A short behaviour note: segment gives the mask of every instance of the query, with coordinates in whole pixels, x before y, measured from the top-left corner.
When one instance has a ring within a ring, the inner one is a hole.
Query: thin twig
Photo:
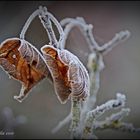
[[[109,117],[108,117],[103,121],[95,121],[95,123],[93,125],[93,130],[97,130],[109,128],[118,127],[118,125],[122,119],[126,116],[128,116],[128,115],[130,111],[130,109],[128,108],[122,108],[121,111],[117,112],[118,113],[113,114]]]
[[[30,16],[23,27],[22,30],[20,34],[20,38],[23,39],[25,38],[25,34],[27,31],[27,30],[29,27],[34,18],[39,15],[40,10],[38,9],[34,11]]]
[[[60,24],[54,16],[49,12],[48,12],[46,7],[44,7],[40,6],[39,9],[42,9],[40,10],[44,12],[39,16],[44,27],[46,29],[49,36],[50,41],[51,45],[54,45],[54,47],[59,48],[61,49],[62,45],[61,47],[62,38],[64,37],[64,33],[63,29]],[[60,36],[59,39],[59,41],[57,41],[56,37],[53,30],[51,23],[51,20],[57,28]]]
[[[58,44],[55,34],[53,30],[52,25],[50,19],[50,18],[47,13],[47,10],[45,9],[41,6],[39,8],[40,12],[39,17],[41,21],[41,22],[46,30],[47,31],[50,42],[50,45],[53,45],[56,49],[58,45]]]
[[[114,127],[114,129],[123,131],[124,132],[138,133],[140,133],[140,128],[135,128],[132,123],[128,123],[122,122],[117,126],[119,127]]]
[[[104,55],[105,54],[109,52],[109,50],[110,52],[112,48],[116,46],[122,42],[126,40],[130,37],[130,33],[127,29],[126,31],[122,31],[116,34],[114,38],[107,43],[106,43],[98,49],[101,53],[102,51]]]
[[[85,23],[84,19],[82,17],[78,17],[75,19],[71,18],[67,18],[63,19],[60,23],[62,26],[66,26],[65,27],[64,31],[65,35],[63,39],[63,43],[62,43],[63,45],[62,46],[64,47],[66,42],[66,38],[67,39],[69,34],[73,27],[78,27],[83,34],[85,38],[86,39],[88,44],[89,44],[89,48],[92,53],[93,51],[93,50],[99,46],[95,40],[92,34],[92,29],[93,27],[90,23],[89,25]]]
[[[131,132],[140,133],[140,128],[136,128],[132,125],[134,124],[123,122],[122,123],[122,119],[129,114],[130,110],[129,108],[123,108],[122,110],[117,113],[113,114],[109,117],[108,117],[103,121],[95,121],[95,123],[93,125],[93,131],[96,130],[112,129],[113,129],[125,132]]]
[[[110,109],[115,109],[121,107],[123,107],[125,105],[125,101],[126,99],[125,95],[123,95],[119,93],[117,93],[117,99],[115,100],[110,100],[104,104],[100,105],[102,106],[97,106],[97,108],[93,110],[88,112],[87,115],[85,125],[85,127],[83,131],[83,138],[88,138],[92,135],[93,125],[94,121],[102,115],[107,111],[112,110]]]

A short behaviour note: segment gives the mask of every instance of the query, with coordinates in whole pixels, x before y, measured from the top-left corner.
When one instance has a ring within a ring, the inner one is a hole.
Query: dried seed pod
[[[0,48],[0,64],[5,71],[13,78],[21,82],[22,83],[22,87],[19,96],[14,96],[14,98],[20,102],[22,102],[28,94],[29,92],[36,84],[47,76],[49,75],[49,71],[45,63],[43,56],[37,51],[35,47],[34,47],[28,42],[24,40],[22,40],[18,38],[10,38],[1,43]]]
[[[88,72],[87,71],[83,64],[80,61],[75,55],[64,49],[60,50],[55,48],[54,47],[49,45],[46,45],[42,47],[41,50],[45,59],[51,74],[54,82],[55,91],[61,103],[66,103],[66,102],[70,96],[74,96],[78,98],[76,99],[80,99],[84,100],[89,94],[89,89],[90,85]]]

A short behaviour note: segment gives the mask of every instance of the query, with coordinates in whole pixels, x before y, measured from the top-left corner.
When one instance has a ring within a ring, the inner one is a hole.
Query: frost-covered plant
[[[32,87],[45,77],[48,77],[52,82],[54,86],[56,95],[62,104],[66,103],[68,99],[71,99],[71,110],[68,116],[63,120],[54,128],[52,132],[55,133],[66,124],[71,121],[70,130],[71,138],[76,139],[90,139],[88,138],[96,139],[95,130],[109,129],[107,128],[133,132],[140,132],[140,129],[136,128],[131,124],[122,121],[123,117],[127,116],[131,110],[129,108],[125,108],[126,98],[125,94],[117,93],[115,99],[110,100],[103,104],[99,106],[95,106],[97,94],[100,87],[100,73],[104,67],[103,57],[115,46],[129,38],[130,34],[128,30],[117,33],[113,39],[101,46],[95,41],[92,31],[93,26],[91,24],[87,24],[82,17],[72,18],[68,18],[64,19],[59,23],[55,17],[49,12],[46,7],[40,6],[29,18],[25,24],[21,32],[19,41],[23,43],[16,46],[20,47],[14,52],[19,53],[21,59],[22,60],[18,59],[18,64],[21,60],[25,63],[24,67],[32,70],[32,73],[25,70],[24,72],[18,69],[17,65],[15,65],[16,68],[14,72],[19,73],[25,77],[25,78],[16,77],[11,71],[11,67],[3,64],[3,60],[7,64],[10,64],[5,60],[8,52],[3,50],[5,44],[1,44],[0,56],[1,64],[12,76],[25,84],[27,89],[22,89],[21,94],[17,97],[18,101],[22,101],[27,95],[27,94]],[[84,66],[77,56],[68,51],[65,47],[66,41],[68,37],[70,32],[75,26],[79,28],[81,32],[84,36],[88,44],[90,50],[90,54],[88,56],[88,60],[87,67]],[[33,46],[28,42],[25,41],[25,34],[29,26],[32,21],[37,15],[39,18],[48,35],[50,43],[46,45],[41,48],[41,53]],[[108,111],[117,109],[121,107],[121,110],[117,112],[106,118],[102,121],[99,121],[98,118]],[[52,22],[57,27],[59,34],[59,39],[57,39],[54,31],[52,26]],[[10,43],[9,47],[13,46]],[[34,74],[36,78],[33,78]],[[30,83],[34,82],[34,84]]]

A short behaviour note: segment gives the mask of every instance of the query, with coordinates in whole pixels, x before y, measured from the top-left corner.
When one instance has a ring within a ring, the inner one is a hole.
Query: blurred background
[[[101,74],[101,86],[97,98],[97,105],[100,105],[110,99],[115,98],[116,92],[121,92],[125,94],[127,98],[127,107],[131,108],[130,115],[123,120],[126,122],[132,122],[136,127],[140,127],[140,108],[139,110],[140,104],[139,100],[140,98],[140,55],[140,32],[139,28],[140,22],[140,2],[136,1],[132,2],[133,1],[107,1],[59,1],[10,1],[0,1],[0,42],[1,42],[8,38],[15,37],[19,37],[19,35],[25,22],[32,12],[37,9],[39,5],[47,6],[48,9],[59,21],[66,17],[70,17],[74,18],[78,16],[85,18],[86,22],[94,25],[93,32],[94,36],[97,42],[101,45],[110,40],[116,33],[126,29],[131,32],[131,37],[125,42],[117,46],[104,57],[105,67]],[[66,105],[61,105],[55,94],[53,85],[46,79],[40,82],[30,93],[28,97],[23,103],[19,103],[12,97],[19,94],[21,86],[19,82],[9,78],[7,74],[0,68],[0,114],[5,107],[9,107],[12,109],[14,116],[23,115],[27,117],[27,122],[14,128],[14,138],[31,138],[35,139],[39,138],[46,139],[48,138],[59,139],[69,138],[69,124],[64,127],[58,132],[52,135],[51,131],[58,123],[61,120],[70,112],[70,100]],[[66,48],[79,57],[86,67],[88,53],[90,52],[87,44],[77,28],[74,28],[67,41]],[[26,35],[26,39],[29,41],[39,49],[44,45],[49,43],[46,31],[43,28],[38,18],[36,18],[32,23]],[[113,130],[97,131],[96,134],[99,138],[140,138],[140,134],[126,133],[120,132]],[[0,131],[3,131],[4,124],[1,114],[0,116]],[[2,138],[1,134],[0,138]]]

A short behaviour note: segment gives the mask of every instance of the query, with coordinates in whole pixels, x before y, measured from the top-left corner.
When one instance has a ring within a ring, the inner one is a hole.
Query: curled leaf
[[[80,61],[75,55],[64,49],[60,50],[55,48],[54,47],[49,45],[46,45],[42,47],[41,50],[46,61],[48,67],[52,76],[54,83],[55,91],[57,95],[60,102],[64,104],[68,100],[70,96],[74,96],[78,98],[76,99],[80,99],[84,100],[89,94],[89,87],[90,85],[89,80],[89,76],[87,71],[83,64]]]
[[[14,96],[14,98],[20,102],[22,102],[28,94],[29,92],[36,84],[47,76],[49,75],[49,71],[47,67],[43,58],[33,46],[28,42],[24,40],[22,40],[18,38],[10,38],[1,43],[0,48],[0,64],[3,69],[13,78],[21,82],[22,83],[22,87],[19,96]]]

